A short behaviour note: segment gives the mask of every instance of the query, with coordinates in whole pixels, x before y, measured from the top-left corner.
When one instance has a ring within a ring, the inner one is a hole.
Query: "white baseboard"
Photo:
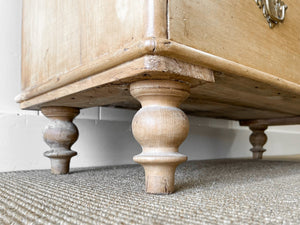
[[[141,148],[132,136],[131,127],[131,120],[135,112],[134,110],[117,109],[109,108],[96,108],[81,111],[81,116],[76,119],[74,123],[78,126],[80,133],[79,140],[75,143],[72,149],[78,152],[78,156],[73,157],[71,167],[83,167],[128,164],[133,163],[132,157],[140,152]],[[43,152],[48,150],[48,146],[44,143],[42,136],[42,131],[47,123],[47,119],[40,113],[32,111],[2,111],[0,114],[0,171],[24,170],[37,169],[48,169],[50,165],[49,160],[43,156]],[[236,121],[232,121],[206,118],[189,117],[191,125],[188,137],[180,148],[180,152],[188,156],[190,160],[225,158],[251,157],[249,138],[250,130],[246,127],[240,127]],[[268,141],[265,146],[267,155],[288,155],[299,154],[300,143],[299,132],[300,130],[299,126],[287,127],[272,127],[267,130]]]

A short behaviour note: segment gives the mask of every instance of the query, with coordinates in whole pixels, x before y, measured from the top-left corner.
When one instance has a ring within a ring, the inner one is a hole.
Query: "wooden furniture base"
[[[76,126],[72,122],[75,117],[79,114],[79,109],[75,108],[63,107],[43,107],[41,110],[44,115],[49,119],[49,123],[46,127],[44,131],[44,138],[45,142],[49,145],[51,151],[46,151],[43,155],[51,159],[51,172],[55,174],[65,174],[69,172],[70,159],[78,153],[71,150],[71,146],[75,143],[78,138],[78,130]]]
[[[144,166],[146,175],[146,191],[150,193],[171,193],[174,189],[174,173],[177,165],[186,160],[186,156],[179,154],[177,149],[188,133],[188,120],[179,107],[187,114],[195,116],[219,118],[239,121],[253,131],[250,139],[254,158],[261,158],[264,151],[263,146],[267,139],[264,130],[272,124],[298,123],[300,108],[300,47],[299,42],[300,22],[300,8],[296,1],[284,0],[288,7],[284,22],[271,29],[254,0],[245,1],[219,0],[92,0],[87,1],[75,0],[63,0],[49,1],[32,0],[23,2],[22,35],[22,91],[16,99],[22,109],[33,110],[41,110],[51,120],[45,132],[45,140],[52,149],[44,154],[51,159],[53,173],[63,174],[68,171],[70,158],[76,154],[70,148],[79,135],[71,120],[79,113],[78,109],[102,106],[136,109],[142,107],[136,115],[132,123],[134,136],[141,145],[144,151],[133,159]]]
[[[189,125],[188,119],[184,112],[177,107],[189,96],[189,92],[190,86],[186,83],[167,80],[149,80],[147,81],[141,81],[131,84],[130,89],[131,95],[141,103],[142,107],[136,114],[133,119],[132,124],[133,135],[142,147],[143,151],[142,153],[134,157],[134,161],[143,165],[145,172],[146,193],[163,194],[168,194],[174,192],[174,176],[177,165],[187,160],[187,156],[178,153],[178,148],[188,135]]]
[[[300,124],[300,117],[291,117],[287,118],[278,118],[268,119],[246,120],[241,120],[240,123],[241,126],[249,126],[249,127],[252,132],[249,139],[253,147],[249,150],[253,152],[253,159],[262,159],[263,155],[263,153],[267,150],[263,148],[263,147],[267,141],[267,135],[263,132],[270,126],[291,125]]]
[[[252,131],[252,135],[251,133],[249,140],[253,147],[249,150],[253,152],[253,159],[262,159],[263,152],[267,151],[263,147],[267,141],[267,136],[264,132],[267,128],[269,126],[265,125],[257,125],[254,124],[249,126],[249,127]]]

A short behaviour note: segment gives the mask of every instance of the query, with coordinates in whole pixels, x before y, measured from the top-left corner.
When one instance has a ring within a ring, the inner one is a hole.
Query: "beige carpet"
[[[150,195],[143,192],[144,185],[143,169],[139,166],[133,166],[111,167],[73,170],[71,174],[59,176],[52,175],[47,171],[33,171],[0,173],[0,224],[186,224],[300,224],[300,162],[290,162],[237,160],[190,161],[179,167],[176,174],[176,193],[168,196]]]

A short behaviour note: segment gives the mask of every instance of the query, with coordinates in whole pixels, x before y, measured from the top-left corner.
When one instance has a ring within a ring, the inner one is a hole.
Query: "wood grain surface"
[[[127,1],[111,0],[107,1],[91,0],[88,1],[82,0],[44,1],[34,0],[25,0],[23,4],[22,67],[22,89],[24,90],[33,86],[37,86],[53,80],[59,81],[60,78],[71,72],[100,59],[107,54],[111,54],[120,49],[125,49],[144,37],[144,7],[145,1]],[[70,80],[77,80],[81,78],[82,74],[77,77],[72,73]]]
[[[300,76],[298,75],[300,67],[300,26],[297,22],[300,14],[300,9],[293,0],[284,1],[289,7],[285,21],[271,29],[254,1],[238,1],[196,0],[182,1],[152,0],[130,1],[117,0],[107,1],[98,0],[86,1],[81,0],[51,1],[25,0],[23,6],[22,75],[22,93],[16,98],[21,104],[21,108],[36,110],[46,106],[63,106],[83,108],[103,105],[138,109],[139,105],[130,95],[128,90],[130,83],[146,79],[168,79],[191,83],[191,95],[182,105],[183,109],[192,115],[244,120],[291,117],[300,115]]]
[[[183,0],[173,0],[169,2],[169,38],[174,41],[229,60],[276,76],[300,84],[299,68],[300,62],[300,23],[298,23],[300,16],[300,8],[297,1],[289,0],[284,1],[288,6],[286,19],[271,30],[262,14],[262,10],[257,7],[254,0],[241,1],[197,0],[181,1]]]

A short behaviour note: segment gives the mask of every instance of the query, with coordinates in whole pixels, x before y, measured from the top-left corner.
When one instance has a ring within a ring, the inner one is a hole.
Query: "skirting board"
[[[102,108],[94,108],[82,111],[80,116],[74,122],[78,127],[80,131],[79,139],[72,148],[79,153],[72,160],[72,167],[84,167],[129,164],[134,163],[132,157],[141,151],[140,147],[132,136],[131,119],[136,111],[101,107]],[[39,169],[49,169],[49,164],[48,159],[43,156],[43,152],[48,150],[48,146],[43,142],[42,133],[42,129],[47,123],[47,119],[40,113],[32,111],[10,111],[8,112],[0,112],[0,171],[24,170]],[[222,158],[230,158],[251,157],[249,138],[250,130],[246,127],[240,127],[238,123],[234,121],[194,117],[189,117],[190,123],[190,131],[188,137],[179,150],[183,154],[187,155],[189,160],[213,159]],[[278,127],[271,127],[267,131],[268,141],[265,147],[267,150],[266,155],[288,155],[299,154],[300,138],[299,140],[300,126],[282,126]]]

